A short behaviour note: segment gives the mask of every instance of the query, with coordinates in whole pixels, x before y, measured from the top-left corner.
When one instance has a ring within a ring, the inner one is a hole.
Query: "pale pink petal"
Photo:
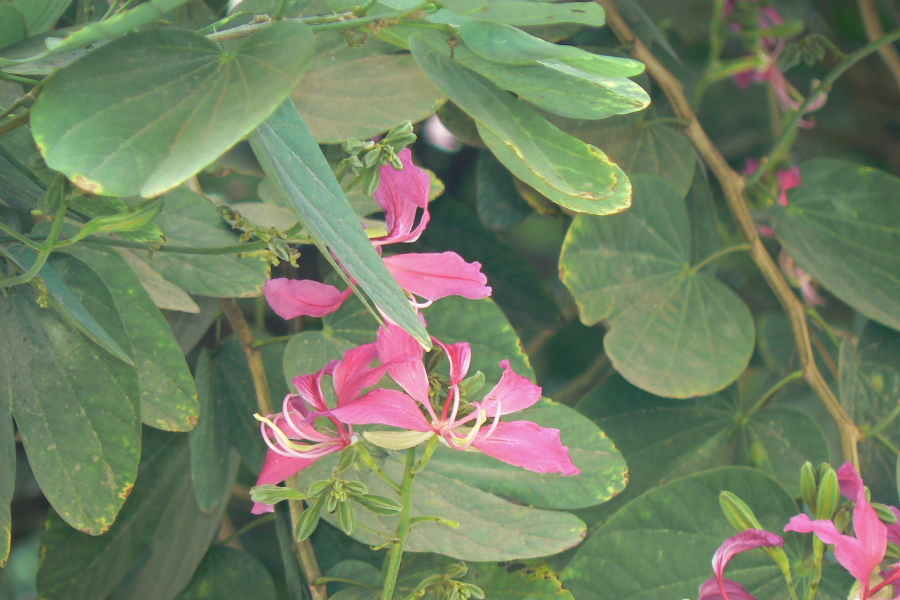
[[[479,262],[467,263],[457,254],[453,252],[441,253],[414,253],[391,256],[383,259],[386,266],[402,288],[417,296],[433,301],[452,295],[460,296],[470,299],[482,299],[491,295],[491,288],[486,285],[487,279],[481,271],[481,266]]]
[[[567,447],[561,444],[560,431],[556,429],[543,428],[530,421],[500,422],[493,433],[486,439],[479,434],[471,445],[487,455],[506,463],[525,468],[527,470],[540,473],[560,473],[564,475],[578,475],[581,471],[572,462]]]
[[[357,398],[364,388],[377,384],[388,369],[383,366],[369,368],[370,364],[377,358],[377,350],[376,343],[369,343],[345,352],[343,359],[334,367],[333,381],[338,400],[336,404],[340,406]]]
[[[469,343],[465,342],[459,342],[451,344],[445,344],[433,337],[432,338],[433,342],[443,349],[450,363],[450,375],[451,385],[456,386],[466,377],[470,366],[471,358],[471,347]]]
[[[719,582],[724,582],[724,573],[728,563],[737,554],[760,547],[783,547],[785,541],[781,536],[762,530],[748,529],[726,539],[714,555],[712,561],[713,570]]]
[[[724,579],[721,585],[714,576],[707,580],[700,586],[698,600],[757,600],[742,585],[732,580]]]
[[[489,418],[497,413],[496,403],[500,402],[500,415],[508,414],[526,409],[533,405],[541,398],[542,388],[532,383],[530,379],[516,374],[512,369],[508,360],[502,360],[499,365],[504,371],[499,383],[490,391],[486,395],[480,404],[480,408],[484,410]]]
[[[409,396],[399,391],[380,388],[370,392],[349,403],[332,410],[329,414],[343,423],[356,425],[379,424],[392,426],[408,430],[426,432],[434,429],[423,415],[417,403]]]
[[[278,315],[285,319],[289,319],[301,316],[321,317],[338,309],[343,302],[353,291],[349,288],[343,292],[332,286],[311,280],[294,280],[283,278],[268,280],[264,287],[264,294],[269,304]]]
[[[267,453],[261,472],[257,480],[256,485],[270,484],[278,484],[314,463],[317,459],[310,459],[290,457],[286,457],[279,454],[270,449]],[[260,514],[274,511],[273,506],[259,503],[254,503],[252,514]]]
[[[377,341],[378,356],[383,365],[387,365],[388,372],[395,381],[410,395],[416,400],[424,403],[428,401],[430,387],[426,370],[422,361],[424,353],[422,346],[404,330],[395,324],[387,323],[387,329],[381,327],[378,332]]]
[[[428,205],[431,181],[427,172],[412,163],[410,150],[406,148],[398,154],[404,169],[399,170],[388,164],[380,167],[380,183],[373,196],[378,204],[385,212],[385,221],[389,232],[386,237],[372,239],[373,244],[380,245],[391,243],[416,241],[424,230],[429,220]],[[414,226],[418,207],[424,210],[418,226]]]

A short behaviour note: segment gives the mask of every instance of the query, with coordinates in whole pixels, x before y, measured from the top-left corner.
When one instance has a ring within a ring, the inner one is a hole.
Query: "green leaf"
[[[629,484],[625,491],[609,503],[592,512],[592,520],[606,517],[647,490],[682,476],[717,467],[732,465],[754,467],[779,481],[794,497],[800,494],[797,474],[801,465],[808,459],[817,465],[830,459],[827,444],[821,432],[811,419],[797,410],[772,404],[748,416],[749,410],[758,399],[757,395],[741,394],[735,385],[714,396],[687,401],[659,398],[632,386],[619,376],[614,376],[582,399],[575,408],[597,424],[615,442],[629,466]]]
[[[116,248],[115,250],[132,270],[155,305],[161,309],[191,313],[195,314],[201,311],[200,307],[184,290],[168,281],[130,250],[123,248]]]
[[[679,191],[662,179],[639,175],[635,180],[637,203],[625,214],[602,218],[579,214],[569,228],[560,257],[560,277],[575,298],[582,321],[589,326],[607,319],[611,328],[603,340],[606,351],[616,369],[633,384],[658,395],[679,398],[711,394],[733,382],[746,368],[754,347],[754,324],[747,306],[724,284],[690,265],[692,243],[689,218]]]
[[[625,210],[631,203],[631,185],[624,173],[597,148],[584,144],[559,130],[525,105],[477,74],[470,73],[450,59],[419,35],[410,37],[410,46],[417,61],[432,81],[477,122],[480,136],[498,159],[516,176],[554,202],[573,211],[595,214],[609,214]]]
[[[869,318],[895,329],[900,328],[900,212],[894,200],[900,193],[900,179],[884,172],[832,159],[814,159],[801,164],[802,186],[790,191],[786,208],[775,206],[775,231],[778,239],[797,264],[830,292]]]
[[[20,10],[15,6],[11,4],[4,4],[0,6],[0,48],[5,47],[26,37],[26,25],[25,18]]]
[[[484,5],[459,14],[487,21],[499,22],[520,27],[539,26],[560,23],[573,23],[597,27],[603,26],[605,22],[605,13],[600,5],[583,2],[524,2],[509,0],[497,0],[490,3],[475,3]],[[444,4],[453,11],[455,3]]]
[[[14,494],[16,475],[16,449],[14,425],[12,417],[12,399],[9,393],[0,392],[0,568],[5,568],[11,545],[11,502]],[[9,352],[2,352],[0,356],[0,383],[4,382],[6,375],[13,367]]]
[[[348,45],[346,39],[338,32],[323,32],[316,36],[317,51],[300,85],[291,93],[291,97],[318,143],[339,143],[351,137],[366,139],[385,132],[399,123],[407,120],[417,122],[433,114],[447,98],[425,78],[421,70],[408,53],[397,53],[395,46],[373,39],[360,46]]]
[[[326,577],[338,577],[364,583],[369,585],[373,588],[378,589],[383,586],[383,580],[381,570],[366,562],[354,559],[340,561],[325,572]]]
[[[72,0],[13,0],[9,3],[20,10],[25,17],[26,27],[29,35],[35,35],[51,29],[56,22],[70,4]]]
[[[704,169],[695,169],[693,181],[684,200],[689,219],[691,235],[691,263],[696,264],[711,256],[720,249],[720,237],[715,206],[707,177]],[[715,262],[711,262],[702,268],[701,272],[715,276]]]
[[[52,311],[39,308],[33,291],[27,285],[9,289],[7,298],[0,297],[0,317],[5,325],[0,330],[0,347],[17,349],[15,353],[9,353],[0,372],[0,387],[12,409],[29,461],[43,493],[61,516],[74,527],[97,536],[110,527],[134,483],[141,451],[138,381],[134,369],[99,349]],[[108,289],[92,271],[74,258],[64,258],[55,264],[67,263],[67,283],[109,331],[127,343],[127,338]]]
[[[177,600],[244,600],[249,597],[258,600],[275,600],[276,596],[275,586],[267,569],[254,556],[243,551],[219,545],[215,545],[209,549],[197,569],[189,585],[177,596]]]
[[[285,103],[251,135],[251,144],[266,173],[279,190],[288,199],[292,209],[314,238],[333,252],[335,257],[386,316],[405,329],[425,347],[431,348],[430,338],[405,296],[369,241],[326,160],[293,104]]]
[[[191,469],[194,494],[200,510],[209,513],[215,512],[220,501],[228,495],[229,463],[230,446],[228,423],[226,419],[226,408],[221,399],[213,394],[213,388],[210,354],[204,347],[200,352],[195,372],[196,387],[200,406],[199,417],[196,426],[189,434],[191,453]]]
[[[212,255],[185,254],[173,252],[155,252],[151,258],[143,259],[167,280],[192,294],[217,297],[248,297],[261,295],[264,283],[268,278],[270,267],[268,262],[259,258],[239,258],[234,254]],[[164,196],[164,209],[154,222],[163,231],[170,246],[219,247],[238,244],[238,236],[226,225],[213,204],[201,196],[185,188],[179,188]]]
[[[143,435],[144,449],[137,482],[118,519],[109,532],[99,537],[86,536],[71,529],[52,512],[48,518],[41,541],[41,562],[37,577],[37,587],[41,598],[48,600],[94,600],[107,597],[116,590],[120,600],[172,600],[189,582],[196,568],[219,529],[226,502],[222,501],[216,514],[202,513],[196,503],[191,481],[189,436],[146,428]],[[229,481],[233,484],[237,469],[237,458],[232,460]]]
[[[78,244],[65,250],[81,260],[102,278],[111,293],[128,335],[135,360],[141,392],[141,418],[144,423],[153,427],[173,431],[188,431],[196,425],[198,413],[197,391],[181,350],[175,337],[162,315],[127,262],[113,250],[86,244]]]
[[[66,174],[77,186],[100,195],[155,197],[175,187],[216,159],[268,117],[297,84],[314,51],[314,38],[308,26],[295,20],[284,20],[271,25],[247,38],[231,53],[223,53],[218,45],[195,33],[174,29],[145,30],[116,39],[57,72],[48,80],[31,113],[32,132],[49,166]],[[74,109],[70,98],[79,96],[81,109]]]
[[[533,212],[528,204],[517,191],[512,174],[489,152],[483,150],[478,152],[476,164],[476,209],[482,224],[489,229],[496,230],[503,230],[513,227],[522,221]]]
[[[731,491],[747,503],[757,516],[765,529],[785,537],[785,551],[793,563],[803,557],[803,537],[794,533],[782,534],[784,526],[798,511],[792,498],[773,480],[758,472],[746,468],[731,467],[707,471],[673,481],[630,502],[598,529],[580,548],[561,575],[564,586],[579,600],[638,597],[651,600],[694,597],[701,583],[713,576],[710,559],[724,540],[735,533],[719,507],[719,492]],[[784,597],[784,583],[781,571],[764,552],[757,550],[734,557],[726,572],[726,577],[737,581],[759,600],[773,600]]]
[[[549,120],[562,130],[584,142],[602,149],[613,162],[632,178],[638,175],[655,175],[663,178],[678,189],[682,197],[691,186],[697,161],[695,152],[688,138],[684,133],[646,115],[619,116],[599,121],[578,121],[549,116]]]
[[[560,552],[579,543],[585,534],[584,524],[575,517],[567,513],[536,509],[514,504],[465,484],[426,470],[415,477],[412,495],[412,516],[436,515],[461,523],[458,529],[452,529],[434,522],[423,522],[412,527],[405,549],[411,552],[433,552],[464,560],[483,561],[537,557]],[[380,516],[361,508],[358,512],[359,525],[353,533],[354,538],[368,544],[381,544],[384,538],[372,534],[372,530],[390,538],[396,530],[398,517]],[[329,477],[337,457],[333,455],[322,459],[300,473],[301,487]],[[375,495],[396,496],[395,491],[370,472],[361,479]],[[398,461],[385,461],[382,468],[390,476],[399,482],[403,470]],[[337,524],[337,516],[323,511],[322,516],[332,524]],[[359,472],[347,471],[346,477],[356,477]]]

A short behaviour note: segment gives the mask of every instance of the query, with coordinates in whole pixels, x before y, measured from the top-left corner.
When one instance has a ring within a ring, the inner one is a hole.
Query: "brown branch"
[[[790,319],[792,331],[804,378],[826,408],[840,432],[844,458],[858,466],[857,443],[859,439],[859,430],[843,409],[816,366],[803,305],[794,293],[759,237],[743,196],[744,180],[728,163],[703,130],[686,97],[681,82],[665,68],[650,50],[637,37],[616,9],[612,0],[594,0],[606,10],[606,22],[619,39],[630,47],[634,58],[645,64],[647,71],[661,87],[678,116],[687,122],[685,132],[722,187],[728,206],[743,239],[751,245],[750,256],[759,269]]]
[[[254,336],[235,299],[222,299],[222,308],[241,344],[247,359],[251,372],[259,410],[264,415],[271,415],[274,411],[261,353],[259,349],[253,348]],[[311,542],[307,539],[296,543],[299,559],[306,578],[309,583],[312,600],[327,600],[327,590],[325,585],[315,585],[311,583],[322,576]],[[289,503],[292,523],[296,524],[304,509],[301,501],[292,499]],[[300,486],[296,476],[288,479],[288,484],[296,489]]]
[[[874,42],[885,36],[885,32],[882,25],[874,0],[858,0],[859,11],[864,27],[867,38],[869,42]],[[900,88],[900,54],[893,45],[887,45],[882,47],[878,50],[883,62],[890,72],[899,88]]]

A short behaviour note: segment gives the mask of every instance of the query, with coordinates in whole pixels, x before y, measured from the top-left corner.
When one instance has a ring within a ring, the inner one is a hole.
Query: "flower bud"
[[[340,503],[338,510],[339,523],[342,530],[348,535],[352,535],[357,523],[357,517],[352,507],[349,502],[345,501]]]
[[[817,487],[815,469],[810,461],[806,461],[800,469],[800,482],[801,496],[811,511],[815,511],[816,507]]]
[[[365,507],[372,512],[376,514],[388,516],[398,514],[402,509],[401,504],[395,500],[377,495],[354,496],[354,500]]]
[[[339,500],[339,495],[333,492],[324,497],[326,498],[324,506],[326,511],[329,513],[333,513],[337,509]]]
[[[900,560],[900,546],[892,542],[888,542],[886,551],[885,556],[885,560],[891,562],[895,562]]]
[[[306,497],[311,499],[319,497],[324,491],[332,485],[332,480],[323,480],[311,483],[308,487],[306,493]]]
[[[80,239],[99,232],[114,232],[133,231],[141,228],[152,222],[159,214],[164,206],[161,197],[153,200],[147,200],[124,212],[92,219],[86,223],[75,237],[75,239]]]
[[[411,448],[419,445],[434,436],[434,432],[400,431],[367,431],[362,433],[366,440],[377,446],[391,450],[398,450]]]
[[[763,529],[752,510],[739,498],[731,492],[725,491],[720,493],[720,505],[725,516],[735,529],[740,532],[749,529]]]
[[[815,519],[821,519],[830,520],[836,510],[840,497],[840,489],[838,479],[834,470],[829,466],[826,468],[821,469],[821,473],[818,492],[816,498]]]
[[[458,579],[466,575],[468,571],[468,566],[464,563],[453,563],[447,568],[446,577],[453,579]]]
[[[364,495],[368,493],[368,487],[364,483],[357,481],[344,481],[343,486],[347,495],[353,496]]]
[[[295,536],[298,541],[305,541],[315,531],[320,519],[320,514],[325,502],[326,496],[322,495],[300,515],[295,526]]]
[[[871,503],[871,505],[874,509],[879,519],[886,525],[894,525],[898,520],[896,514],[886,505],[879,503]]]
[[[471,398],[473,396],[485,386],[485,376],[483,372],[477,371],[475,374],[463,380],[460,384],[460,391],[463,396]]]
[[[302,493],[289,487],[283,487],[267,484],[251,487],[250,495],[253,502],[263,504],[272,505],[285,500],[302,500],[306,497]]]

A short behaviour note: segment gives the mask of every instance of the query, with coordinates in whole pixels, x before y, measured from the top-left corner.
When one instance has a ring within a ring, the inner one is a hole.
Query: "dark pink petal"
[[[423,415],[417,403],[407,395],[399,391],[381,388],[372,391],[349,403],[330,411],[330,415],[344,423],[356,425],[375,424],[388,425],[404,429],[423,432],[432,431],[433,428]]]
[[[795,188],[801,185],[801,177],[799,167],[795,166],[788,169],[777,171],[776,176],[779,183],[780,189],[778,201],[783,206],[787,206],[788,201],[787,200],[786,191],[789,189]]]
[[[561,444],[560,431],[556,429],[543,428],[530,421],[500,422],[493,433],[486,440],[483,435],[477,436],[471,445],[487,455],[507,463],[540,473],[560,473],[564,475],[578,475],[581,471],[572,462],[567,447]]]
[[[761,530],[748,529],[726,539],[714,555],[712,561],[713,570],[720,583],[724,582],[724,573],[729,561],[738,554],[758,547],[783,547],[784,539],[776,534]]]
[[[777,9],[769,7],[760,8],[759,20],[760,28],[767,29],[775,26],[782,25],[784,21]]]
[[[373,239],[372,242],[377,245],[401,242],[412,242],[417,240],[429,221],[428,204],[431,180],[427,172],[412,163],[410,150],[406,148],[398,154],[403,166],[402,170],[395,169],[391,164],[380,166],[380,183],[373,196],[378,204],[385,212],[385,221],[389,232],[387,236]],[[418,226],[414,226],[418,207],[424,210]]]
[[[338,399],[336,403],[340,406],[357,398],[364,388],[377,384],[388,369],[383,366],[370,368],[369,366],[377,357],[376,342],[357,347],[346,352],[342,360],[335,366],[333,376],[334,387]]]
[[[484,410],[489,418],[494,416],[497,410],[496,405],[500,402],[500,414],[503,415],[523,410],[533,405],[541,398],[542,388],[532,383],[530,379],[516,374],[510,366],[509,360],[502,360],[499,365],[504,371],[499,383],[488,393],[480,404],[480,408]]]
[[[338,309],[342,303],[353,291],[349,288],[343,292],[332,286],[311,280],[294,280],[283,278],[268,280],[264,287],[264,294],[269,304],[278,315],[285,319],[289,319],[301,316],[321,317]]]
[[[840,488],[841,494],[853,501],[857,496],[860,490],[864,485],[863,481],[852,463],[848,461],[843,464],[836,472]]]
[[[387,368],[390,375],[406,392],[419,402],[428,402],[429,392],[430,387],[426,370],[422,361],[424,353],[422,346],[404,330],[400,327],[392,323],[387,323],[387,329],[380,327],[377,337],[378,358]]]
[[[737,73],[731,77],[738,87],[743,90],[748,88],[755,80],[756,70],[750,70],[738,73]]]
[[[453,295],[460,296],[470,299],[482,299],[491,295],[491,288],[486,285],[487,279],[481,271],[481,266],[479,262],[467,263],[457,254],[453,252],[441,253],[416,253],[402,254],[383,258],[385,264],[401,288],[428,300],[436,300]]]
[[[465,342],[459,342],[451,344],[445,344],[432,337],[432,341],[443,349],[450,363],[450,373],[451,385],[458,386],[461,381],[466,377],[470,366],[471,358],[471,347],[469,343]]]
[[[255,485],[272,484],[278,484],[314,463],[317,459],[308,459],[282,456],[270,449],[267,453],[261,472]],[[274,508],[270,505],[254,503],[252,514],[260,514],[268,512],[273,512]]]
[[[321,379],[327,373],[325,368],[314,374],[300,376],[292,379],[292,383],[297,390],[304,401],[318,411],[324,411],[328,409],[321,389]]]
[[[707,580],[700,586],[698,600],[757,600],[742,585],[732,580],[724,579],[721,585],[715,577]]]

